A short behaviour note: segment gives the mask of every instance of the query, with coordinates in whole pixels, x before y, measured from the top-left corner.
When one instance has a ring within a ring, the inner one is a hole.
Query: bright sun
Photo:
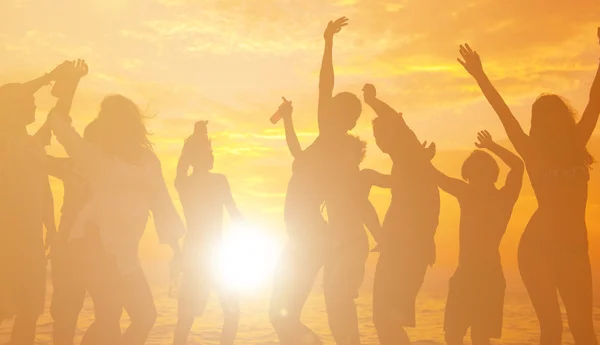
[[[219,282],[224,288],[231,289],[238,291],[246,291],[256,289],[262,287],[269,281],[279,257],[279,244],[275,239],[247,225],[238,225],[224,236],[222,242],[215,252],[216,272],[217,278]]]

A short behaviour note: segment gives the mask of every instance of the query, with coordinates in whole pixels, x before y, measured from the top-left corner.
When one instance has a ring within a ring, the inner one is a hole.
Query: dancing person
[[[57,79],[63,72],[66,65],[62,64],[51,72],[41,77],[26,83],[14,83],[0,86],[0,189],[2,193],[0,200],[0,265],[0,277],[3,282],[0,287],[0,322],[14,317],[11,339],[12,343],[26,345],[34,343],[37,319],[43,313],[46,285],[46,264],[43,228],[46,228],[46,247],[50,244],[56,231],[54,220],[53,200],[46,169],[44,147],[37,137],[28,135],[27,126],[35,121],[36,108],[34,94],[43,86]]]
[[[67,153],[81,169],[82,175],[90,185],[91,197],[79,214],[71,229],[70,240],[75,240],[84,246],[85,286],[94,303],[95,321],[83,336],[82,344],[116,344],[139,345],[144,344],[154,324],[157,314],[153,298],[138,256],[139,243],[151,211],[160,241],[170,245],[176,257],[180,257],[178,240],[185,230],[170,197],[163,177],[159,160],[153,152],[141,112],[134,102],[120,95],[107,96],[102,102],[99,114],[93,122],[97,127],[93,143],[85,141],[73,128],[67,115],[58,111],[50,118],[50,127]],[[79,62],[73,68],[70,76],[73,93],[80,78],[87,73],[87,64]],[[121,336],[120,319],[124,308],[132,322]]]
[[[523,159],[538,202],[538,208],[530,220],[520,240],[518,258],[520,273],[536,312],[541,330],[540,345],[557,345],[561,343],[563,328],[558,298],[559,293],[565,306],[570,329],[576,344],[597,345],[593,321],[592,274],[588,252],[587,228],[585,219],[590,165],[595,161],[587,150],[586,146],[596,126],[600,112],[600,67],[597,72],[590,91],[589,102],[580,121],[576,121],[575,112],[559,95],[543,94],[532,105],[531,128],[529,134],[525,133],[510,109],[485,73],[479,55],[468,46],[460,46],[460,53],[463,59],[457,59],[468,73],[472,75],[501,121],[512,144]]]
[[[342,187],[359,190],[355,195],[349,195],[341,192],[341,186],[338,190],[327,192],[339,200],[326,197],[325,204],[328,208],[328,218],[334,222],[338,221],[338,228],[331,229],[333,243],[325,264],[324,287],[330,323],[337,344],[360,344],[360,334],[358,328],[358,317],[354,300],[358,297],[358,291],[364,278],[365,265],[369,252],[368,238],[364,229],[365,225],[377,242],[380,236],[380,224],[375,209],[368,199],[370,188],[374,185],[388,187],[389,181],[381,174],[372,170],[355,170],[353,178]],[[349,158],[350,168],[358,167],[363,160],[366,152],[366,143],[355,136],[345,134],[341,139],[340,149],[337,154],[347,154]],[[284,124],[288,148],[294,157],[298,157],[302,150],[293,126],[291,103],[284,98],[284,102],[280,107],[280,111]],[[363,198],[360,200],[350,199],[360,205],[362,217],[351,217],[343,212],[344,208],[338,206],[338,214],[330,212],[331,204],[336,205],[352,206],[339,201],[346,197]],[[347,223],[345,228],[339,228],[339,221],[335,218],[343,217],[352,220]]]
[[[319,271],[324,264],[331,244],[330,234],[320,209],[325,200],[327,183],[325,175],[328,168],[328,160],[331,155],[324,148],[324,133],[336,122],[348,128],[353,128],[361,112],[361,104],[357,97],[349,93],[341,93],[332,99],[333,76],[332,53],[333,35],[347,25],[347,18],[340,18],[334,22],[330,22],[325,31],[325,49],[319,85],[318,121],[320,135],[311,146],[304,150],[295,158],[286,195],[284,215],[288,236],[288,242],[276,269],[270,309],[270,319],[282,344],[321,344],[319,337],[301,322],[301,313]],[[338,116],[343,114],[347,117]]]
[[[52,244],[50,255],[53,291],[50,309],[50,313],[54,321],[53,328],[53,345],[72,345],[77,325],[77,321],[85,299],[86,290],[83,278],[84,272],[84,262],[78,259],[82,257],[81,247],[69,241],[71,230],[77,217],[90,197],[90,190],[89,185],[76,165],[72,158],[47,156],[48,174],[60,180],[63,184],[63,202],[57,236]],[[93,143],[95,131],[97,131],[96,123],[92,123],[84,130],[84,140]]]
[[[415,301],[424,279],[427,268],[435,263],[435,247],[434,236],[438,225],[440,206],[439,191],[430,161],[435,153],[435,147],[424,148],[414,133],[406,124],[401,114],[377,98],[375,86],[368,84],[363,89],[365,102],[374,110],[378,117],[373,122],[373,131],[377,146],[392,159],[391,186],[392,199],[382,225],[382,245],[374,279],[373,302],[373,320],[381,345],[409,344],[410,340],[403,327],[415,327]]]
[[[449,283],[449,291],[446,305],[444,327],[447,345],[462,345],[464,336],[470,327],[473,345],[489,345],[491,338],[500,338],[502,330],[505,283],[501,262],[499,247],[521,189],[524,170],[524,164],[518,156],[494,142],[488,131],[478,132],[478,149],[486,149],[504,161],[510,169],[503,187],[499,189],[495,186],[499,173],[498,164],[490,154],[481,150],[475,150],[464,162],[462,168],[462,180],[449,177],[437,170],[438,187],[457,198],[461,208],[459,237],[460,241],[459,260],[458,266]]]
[[[220,242],[223,230],[223,208],[225,207],[233,221],[238,222],[243,219],[236,205],[226,176],[212,172],[214,161],[211,144],[207,132],[207,121],[198,121],[195,126],[194,134],[186,140],[177,166],[177,175],[175,183],[183,208],[187,226],[187,231],[184,241],[183,250],[184,264],[183,279],[178,302],[178,319],[174,337],[174,345],[185,345],[195,318],[203,314],[211,291],[216,288],[224,315],[224,322],[221,334],[220,345],[233,345],[236,336],[240,314],[236,293],[222,286],[215,286],[212,263],[214,250]],[[188,175],[189,167],[194,170]]]

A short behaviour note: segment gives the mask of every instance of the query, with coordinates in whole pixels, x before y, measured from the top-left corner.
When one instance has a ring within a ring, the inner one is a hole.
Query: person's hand
[[[50,81],[55,81],[63,77],[67,74],[68,74],[70,69],[72,69],[74,65],[74,61],[64,61],[64,62],[55,67],[51,72],[47,74],[47,78],[48,77]]]
[[[78,59],[75,63],[74,61],[73,76],[75,78],[79,78],[79,79],[87,75],[89,71],[89,67],[86,62],[86,61],[82,59]]]
[[[282,97],[283,103],[279,106],[279,110],[281,117],[281,118],[286,119],[291,118],[293,110],[292,101],[287,100],[285,97]]]
[[[343,27],[348,25],[348,18],[344,17],[341,17],[334,21],[330,21],[327,26],[324,33],[324,39],[328,41],[332,40],[334,35],[339,32],[340,32]]]
[[[486,130],[480,132],[478,132],[477,136],[478,142],[475,143],[476,147],[480,148],[481,149],[488,149],[494,145],[495,143],[492,138],[491,134]]]
[[[427,145],[427,141],[424,141],[422,145],[426,155],[427,160],[431,160],[435,157],[436,153],[436,145],[433,141],[428,147]]]
[[[376,89],[374,85],[370,84],[365,84],[362,90],[363,92],[363,98],[365,102],[365,103],[369,103],[375,99],[376,99]]]
[[[458,58],[457,60],[467,71],[471,75],[476,78],[484,74],[481,60],[477,52],[472,50],[468,44],[463,45],[465,46],[461,45],[459,51],[463,59]]]

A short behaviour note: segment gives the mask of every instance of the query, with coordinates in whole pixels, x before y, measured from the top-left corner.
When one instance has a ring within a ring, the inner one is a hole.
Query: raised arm
[[[326,125],[326,112],[329,105],[331,103],[334,85],[334,72],[332,56],[333,44],[333,36],[340,31],[344,26],[348,25],[348,20],[346,17],[342,17],[334,21],[330,21],[325,29],[324,36],[325,44],[320,73],[319,82],[318,118],[318,123],[319,131],[322,132]]]
[[[589,140],[597,124],[600,113],[600,66],[599,64],[590,92],[588,104],[583,114],[581,119],[577,125],[577,135],[581,144],[585,146]],[[600,28],[598,28],[598,38],[600,42]]]
[[[508,165],[510,169],[505,184],[502,189],[504,191],[510,195],[511,199],[516,200],[520,193],[524,172],[524,164],[520,157],[493,141],[492,137],[488,131],[483,131],[478,133],[478,141],[474,144],[479,148],[488,150],[500,158],[504,163]]]
[[[295,158],[302,152],[302,148],[300,144],[296,133],[294,127],[292,117],[293,108],[292,103],[283,97],[282,96],[283,102],[280,106],[279,110],[281,113],[282,118],[284,122],[284,126],[287,146],[291,154]]]
[[[457,61],[474,77],[483,93],[486,98],[500,119],[504,127],[508,137],[519,153],[524,154],[527,150],[527,143],[528,137],[523,130],[521,126],[499,93],[495,88],[485,73],[482,66],[481,60],[477,52],[472,50],[470,46],[466,43],[465,47],[461,45],[459,51],[464,61],[459,58]]]

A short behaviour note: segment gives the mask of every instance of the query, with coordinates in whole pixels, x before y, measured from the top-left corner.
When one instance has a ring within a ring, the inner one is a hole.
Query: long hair
[[[532,115],[531,122],[530,137],[539,151],[541,152],[553,167],[558,167],[578,165],[583,165],[590,167],[595,161],[593,157],[588,151],[585,145],[581,145],[578,139],[576,130],[577,126],[576,113],[570,105],[560,96],[553,94],[542,94],[537,99],[532,106]]]
[[[131,100],[121,95],[110,95],[103,100],[100,106],[100,111],[95,121],[98,127],[95,134],[98,145],[107,153],[115,156],[132,163],[138,163],[144,150],[152,150],[152,144],[148,138],[149,134],[144,123],[145,118],[138,106]]]

